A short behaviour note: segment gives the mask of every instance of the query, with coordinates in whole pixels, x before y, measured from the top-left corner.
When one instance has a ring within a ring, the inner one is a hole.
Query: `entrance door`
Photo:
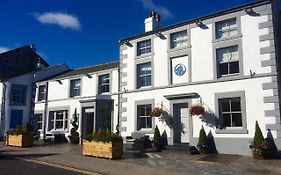
[[[88,135],[92,133],[93,133],[94,129],[94,122],[95,124],[94,117],[94,108],[87,108],[89,109],[85,109],[83,110],[82,123],[82,137],[84,138]]]
[[[173,105],[173,109],[174,127],[173,125],[174,131],[174,143],[189,143],[189,115],[188,104],[186,103],[179,103]]]

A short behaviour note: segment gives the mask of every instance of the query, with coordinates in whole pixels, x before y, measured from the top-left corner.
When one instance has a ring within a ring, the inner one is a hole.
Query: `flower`
[[[199,104],[195,104],[191,106],[190,113],[192,115],[204,115],[205,114],[205,110],[202,104],[203,103],[197,103]]]
[[[150,112],[150,116],[153,117],[160,117],[164,111],[162,108],[156,107]]]

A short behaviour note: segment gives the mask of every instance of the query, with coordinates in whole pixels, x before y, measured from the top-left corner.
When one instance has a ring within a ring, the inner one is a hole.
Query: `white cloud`
[[[54,24],[64,28],[67,28],[75,30],[79,30],[81,29],[81,25],[79,19],[73,15],[65,13],[59,12],[45,12],[47,13],[40,14],[36,13],[31,15],[35,18],[35,19],[44,24]]]
[[[9,48],[0,46],[0,53],[3,53],[9,51],[7,50],[11,50]]]
[[[165,18],[169,18],[173,17],[173,15],[167,8],[163,6],[157,5],[152,1],[154,0],[140,0],[140,1],[145,9],[152,10],[160,14],[160,16],[164,17]]]

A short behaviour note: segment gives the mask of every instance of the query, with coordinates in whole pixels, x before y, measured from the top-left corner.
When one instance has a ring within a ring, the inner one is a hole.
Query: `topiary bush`
[[[78,144],[79,142],[79,133],[77,132],[78,128],[78,117],[77,110],[75,107],[75,111],[73,115],[73,120],[71,124],[72,124],[72,130],[71,128],[69,139],[70,137],[70,142],[74,144]]]
[[[203,126],[202,127],[200,130],[198,142],[197,146],[199,149],[200,153],[209,153],[209,151],[207,143],[207,138],[206,133]]]
[[[260,145],[264,144],[266,142],[264,138],[258,123],[256,120],[255,129],[255,133],[253,141],[253,144]]]
[[[157,125],[156,126],[154,132],[153,145],[154,143],[155,151],[161,151],[161,139],[160,132]]]

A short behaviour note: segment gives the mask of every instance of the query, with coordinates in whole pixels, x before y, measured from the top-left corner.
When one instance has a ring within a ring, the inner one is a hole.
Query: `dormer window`
[[[222,21],[215,23],[216,37],[216,39],[228,38],[229,37],[237,35],[238,33],[237,21],[236,18],[231,18],[233,19],[230,19]]]

